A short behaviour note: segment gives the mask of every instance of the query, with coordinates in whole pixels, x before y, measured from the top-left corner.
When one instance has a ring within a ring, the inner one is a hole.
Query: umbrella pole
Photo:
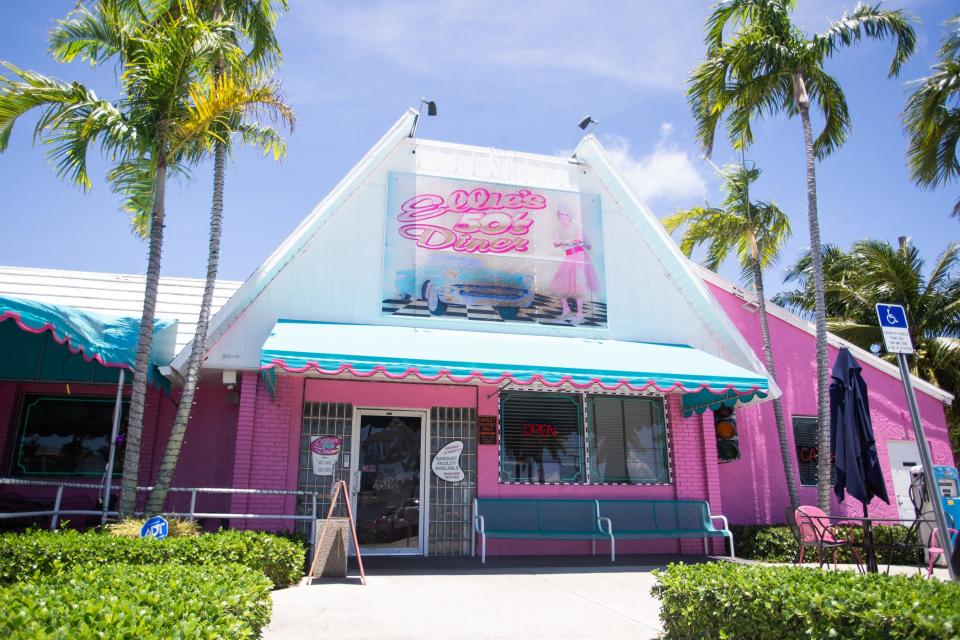
[[[873,545],[873,537],[872,526],[868,516],[868,508],[867,503],[862,503],[863,510],[864,538],[864,545],[866,568],[867,573],[878,573],[879,570]]]

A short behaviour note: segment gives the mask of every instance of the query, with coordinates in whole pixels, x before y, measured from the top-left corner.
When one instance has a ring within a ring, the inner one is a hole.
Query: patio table
[[[920,519],[910,520],[895,518],[828,516],[831,527],[849,527],[862,529],[862,540],[850,540],[850,546],[864,550],[865,567],[858,566],[859,570],[878,574],[877,552],[887,551],[887,574],[890,568],[895,551],[915,551],[918,559],[922,557],[922,552],[927,548],[925,542],[919,539],[920,526],[925,523],[933,527],[937,526],[933,520]],[[877,541],[874,536],[877,534],[876,525],[889,525],[884,540]],[[900,531],[894,528],[897,524],[902,526],[902,536]],[[920,571],[920,562],[916,565]]]

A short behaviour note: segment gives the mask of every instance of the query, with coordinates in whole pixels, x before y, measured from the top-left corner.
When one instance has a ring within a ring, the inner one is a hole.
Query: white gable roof
[[[465,331],[490,331],[490,324],[448,319],[383,317],[380,307],[388,176],[393,172],[548,189],[599,194],[603,219],[609,326],[601,329],[502,323],[495,328],[502,332],[686,344],[765,376],[765,369],[650,210],[634,196],[608,160],[596,137],[588,136],[578,145],[576,158],[563,158],[409,138],[418,113],[409,109],[244,284],[212,320],[206,364],[210,368],[256,368],[259,363],[259,349],[277,319],[452,328]],[[183,368],[188,354],[184,350],[173,362],[174,368]]]

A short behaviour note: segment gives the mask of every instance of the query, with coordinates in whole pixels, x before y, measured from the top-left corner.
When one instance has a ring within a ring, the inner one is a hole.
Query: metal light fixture
[[[580,129],[586,131],[590,125],[594,125],[595,126],[599,124],[599,122],[595,120],[590,116],[588,115],[581,120],[578,124]]]
[[[436,102],[432,100],[428,100],[425,98],[421,98],[418,110],[417,118],[414,121],[409,137],[414,138],[419,119],[422,114],[423,106],[427,105],[427,114],[432,117],[437,116],[438,112]]]

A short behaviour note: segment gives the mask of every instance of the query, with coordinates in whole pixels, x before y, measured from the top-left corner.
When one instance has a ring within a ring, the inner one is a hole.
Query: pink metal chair
[[[829,517],[820,508],[805,505],[796,508],[795,517],[800,539],[800,550],[798,563],[802,564],[806,546],[816,546],[818,553],[818,560],[821,567],[824,563],[824,550],[832,549],[833,565],[837,567],[837,550],[841,547],[850,547],[858,564],[862,564],[858,551],[849,540],[838,538]]]
[[[933,574],[934,566],[937,556],[944,555],[944,548],[936,546],[936,538],[938,530],[937,528],[933,528],[930,538],[930,543],[928,549],[929,562],[928,567],[928,579],[932,578]],[[958,530],[951,528],[947,530],[952,537],[954,545],[956,543]]]

